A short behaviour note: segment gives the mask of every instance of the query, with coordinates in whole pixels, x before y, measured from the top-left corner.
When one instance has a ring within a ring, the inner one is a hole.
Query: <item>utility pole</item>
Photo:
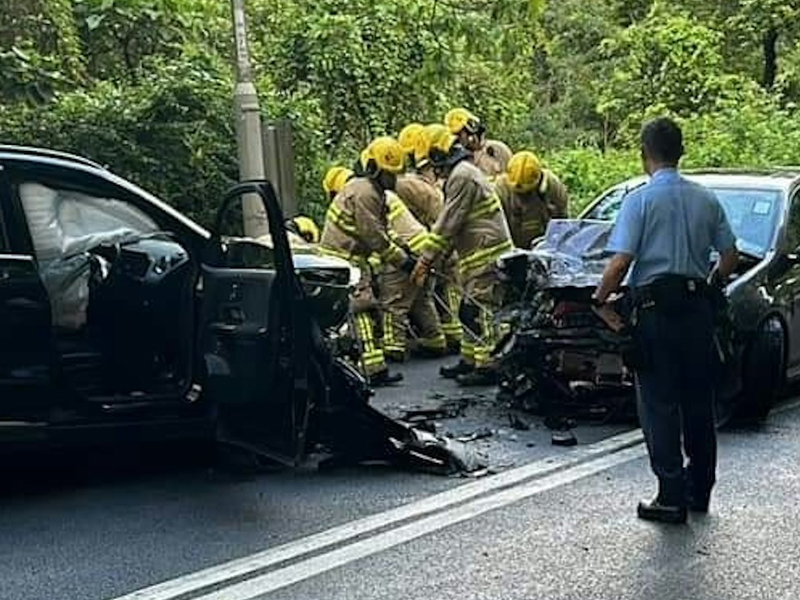
[[[259,101],[253,80],[247,40],[245,0],[231,0],[232,7],[236,58],[236,84],[234,92],[234,107],[236,126],[240,181],[255,180],[263,180],[265,176]],[[270,233],[266,214],[259,197],[253,194],[249,194],[243,197],[244,232],[246,236],[259,237]]]

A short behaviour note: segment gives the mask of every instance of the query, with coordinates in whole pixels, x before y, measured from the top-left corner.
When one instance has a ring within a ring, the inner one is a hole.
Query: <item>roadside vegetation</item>
[[[414,0],[248,0],[249,35],[264,117],[291,119],[295,133],[298,179],[304,211],[318,219],[323,215],[320,177],[331,163],[349,164],[371,136],[395,132],[409,121],[436,122],[453,106],[465,105],[484,119],[492,136],[540,153],[570,187],[574,211],[608,185],[640,171],[635,136],[642,119],[665,112],[680,119],[687,136],[687,166],[722,167],[800,164],[800,0],[678,0],[668,3],[645,0]],[[231,102],[233,74],[230,8],[225,0],[5,0],[0,17],[0,143],[35,144],[80,153],[105,164],[208,224],[218,200],[237,173]]]

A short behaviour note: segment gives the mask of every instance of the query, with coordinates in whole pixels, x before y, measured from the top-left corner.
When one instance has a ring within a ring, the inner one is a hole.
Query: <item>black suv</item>
[[[413,431],[384,417],[367,406],[370,391],[357,372],[331,354],[324,329],[337,329],[346,318],[348,291],[354,275],[348,263],[310,255],[292,256],[281,210],[268,182],[241,183],[223,201],[213,234],[153,196],[87,159],[43,149],[0,146],[0,447],[69,443],[92,444],[146,438],[216,437],[292,465],[300,461],[309,448],[325,446],[358,458],[396,454],[405,442],[414,441]],[[243,235],[243,210],[270,232],[259,239]]]

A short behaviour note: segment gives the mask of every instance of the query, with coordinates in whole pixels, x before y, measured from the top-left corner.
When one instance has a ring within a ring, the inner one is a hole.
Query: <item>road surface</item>
[[[233,600],[237,598],[323,599],[392,598],[715,598],[797,598],[800,548],[797,534],[800,444],[800,410],[790,405],[757,431],[728,432],[722,436],[720,483],[711,515],[682,530],[643,523],[634,518],[635,501],[653,490],[639,433],[629,425],[584,425],[575,430],[581,444],[572,450],[550,446],[548,434],[533,417],[522,416],[530,430],[512,429],[506,408],[495,406],[491,389],[470,395],[466,414],[437,422],[439,430],[456,436],[488,428],[492,437],[475,441],[497,473],[480,479],[434,477],[373,466],[319,473],[307,469],[246,476],[217,472],[187,449],[167,457],[155,455],[85,457],[84,464],[45,470],[21,480],[9,479],[0,497],[0,599],[42,599]],[[429,407],[461,395],[454,385],[436,377],[437,364],[428,362],[406,366],[407,385],[379,393],[373,403],[396,416],[414,407]]]

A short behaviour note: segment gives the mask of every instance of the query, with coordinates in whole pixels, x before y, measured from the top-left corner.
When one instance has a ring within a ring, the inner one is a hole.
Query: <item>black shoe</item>
[[[457,376],[456,380],[460,386],[467,387],[488,386],[497,384],[498,379],[497,372],[492,369],[480,368],[475,368],[469,372]]]
[[[562,429],[560,430],[555,430],[551,431],[551,444],[555,446],[571,447],[577,445],[578,443],[577,439],[571,429]]]
[[[650,502],[640,502],[637,508],[637,514],[640,519],[657,522],[673,524],[684,524],[687,520],[687,510],[686,506],[661,504],[658,499]]]
[[[401,382],[404,378],[402,373],[396,372],[391,372],[387,369],[376,373],[369,377],[369,384],[373,387],[383,387],[393,385]]]
[[[453,366],[444,366],[440,368],[440,375],[445,378],[450,379],[456,379],[459,375],[463,375],[471,372],[475,369],[474,365],[461,360]]]

